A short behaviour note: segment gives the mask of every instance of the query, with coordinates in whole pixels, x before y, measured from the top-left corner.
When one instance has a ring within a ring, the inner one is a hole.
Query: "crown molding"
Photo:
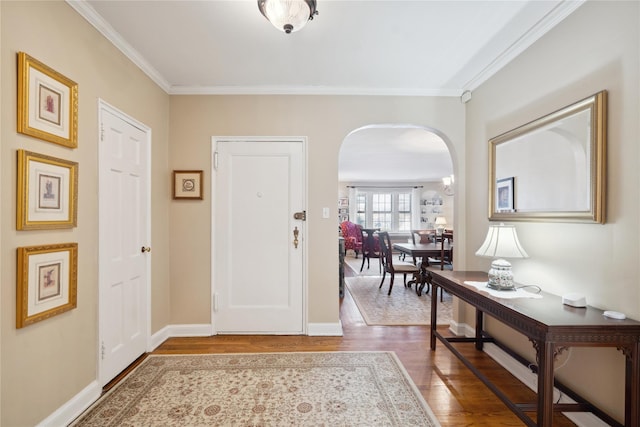
[[[431,96],[458,97],[462,95],[462,90],[436,89],[394,88],[373,88],[351,87],[309,86],[199,86],[172,86],[168,92],[170,95],[349,95],[372,96]]]
[[[110,24],[103,19],[87,1],[83,0],[65,0],[69,5],[94,27],[118,49],[137,66],[159,86],[166,92],[169,93],[170,85],[158,71],[148,63],[144,57],[121,37]]]
[[[86,0],[65,0],[69,5],[94,27],[118,49],[167,93],[171,95],[350,95],[373,96],[431,96],[460,97],[463,89],[426,89],[404,88],[372,88],[350,87],[308,86],[172,86],[155,68],[150,65],[146,59],[125,40],[118,33],[109,23],[104,20]]]
[[[477,75],[464,85],[464,91],[473,91],[495,74],[529,47],[545,34],[586,2],[588,0],[563,0],[540,20],[522,36],[508,47]]]
[[[449,89],[405,88],[373,88],[351,87],[309,86],[173,86],[136,50],[119,35],[112,26],[103,19],[86,0],[64,0],[72,7],[161,88],[169,95],[349,95],[372,96],[428,96],[459,97],[466,91],[473,91],[519,55],[552,28],[572,13],[588,0],[564,0],[542,18],[524,35],[508,47],[488,65],[465,84],[463,88]]]

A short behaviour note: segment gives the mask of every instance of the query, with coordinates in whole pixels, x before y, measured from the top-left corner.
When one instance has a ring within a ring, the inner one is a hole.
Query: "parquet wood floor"
[[[238,335],[234,336],[222,335],[207,337],[170,338],[155,350],[153,354],[222,353],[244,353],[290,351],[394,351],[443,426],[520,426],[525,425],[483,384],[453,355],[439,342],[435,353],[429,349],[429,332],[426,326],[367,326],[347,291],[340,308],[344,337],[272,336]],[[465,355],[490,379],[516,402],[535,402],[535,394],[484,353],[476,351],[470,344],[461,344]],[[560,427],[576,425],[561,414],[555,414],[553,425]]]

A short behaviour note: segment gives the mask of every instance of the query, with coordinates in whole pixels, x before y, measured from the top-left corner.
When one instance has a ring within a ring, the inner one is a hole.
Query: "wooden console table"
[[[438,286],[476,308],[476,332],[474,338],[454,337],[445,337],[436,330],[438,298],[431,298],[431,350],[435,351],[437,339],[451,351],[528,426],[551,426],[553,411],[580,412],[587,410],[588,406],[581,403],[571,404],[553,404],[554,358],[568,347],[616,347],[624,354],[626,362],[625,389],[625,427],[640,427],[640,322],[628,319],[616,320],[603,316],[603,311],[592,307],[576,308],[563,305],[560,297],[542,292],[540,299],[526,298],[509,299],[493,297],[464,282],[482,282],[487,280],[487,272],[459,271],[445,271],[428,269],[428,273],[433,289],[432,295],[436,295]],[[494,318],[529,338],[535,348],[538,367],[538,379],[537,402],[533,404],[515,404],[469,362],[451,343],[456,342],[473,342],[477,350],[482,350],[483,343],[493,339],[482,330],[484,313]],[[537,411],[537,424],[524,413]]]

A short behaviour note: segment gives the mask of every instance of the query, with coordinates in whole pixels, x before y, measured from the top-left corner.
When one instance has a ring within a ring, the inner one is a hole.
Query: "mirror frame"
[[[489,203],[488,208],[490,221],[555,221],[578,222],[592,222],[604,224],[606,220],[606,175],[607,117],[607,92],[604,90],[589,97],[493,138],[489,140]],[[585,110],[590,111],[591,120],[590,139],[589,143],[591,152],[589,169],[590,185],[590,209],[586,211],[536,211],[518,212],[517,208],[512,212],[499,212],[495,209],[496,203],[496,150],[498,146],[524,136],[542,127],[546,127],[557,121]]]

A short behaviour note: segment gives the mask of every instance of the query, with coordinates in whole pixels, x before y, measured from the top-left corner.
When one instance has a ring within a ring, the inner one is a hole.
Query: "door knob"
[[[141,251],[143,253],[152,251],[151,250],[151,248],[149,247],[142,246]]]

